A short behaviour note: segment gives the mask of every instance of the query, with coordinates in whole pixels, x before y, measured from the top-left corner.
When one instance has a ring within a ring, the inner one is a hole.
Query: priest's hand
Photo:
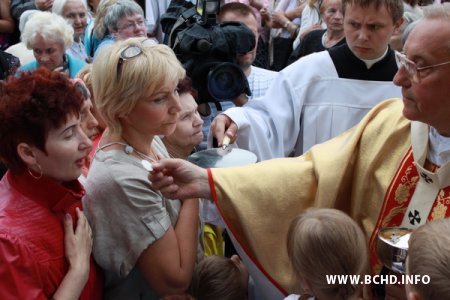
[[[153,170],[149,172],[148,177],[154,189],[158,190],[166,197],[172,199],[178,199],[182,200],[192,198],[203,198],[212,199],[208,178],[207,170],[199,167],[185,160],[179,159],[163,159],[156,162],[152,163]]]
[[[210,129],[212,132],[213,136],[217,139],[218,145],[219,148],[223,145],[223,141],[225,137],[225,136],[229,137],[231,143],[232,143],[236,140],[237,136],[238,127],[237,127],[236,123],[233,122],[231,118],[224,114],[218,114],[220,115],[216,116],[211,124],[211,128]]]

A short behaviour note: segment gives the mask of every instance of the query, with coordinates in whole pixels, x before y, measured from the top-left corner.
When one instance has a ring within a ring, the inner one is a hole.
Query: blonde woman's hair
[[[167,45],[143,44],[146,38],[139,37],[117,42],[101,51],[94,61],[92,69],[92,84],[97,107],[104,118],[109,130],[112,135],[120,135],[122,131],[120,118],[129,114],[139,100],[145,97],[149,97],[171,82],[178,81],[185,77],[185,71],[172,50]],[[135,57],[123,60],[120,57],[122,51],[131,46],[137,46],[143,51]]]
[[[335,209],[319,209],[311,208],[302,213],[292,221],[288,232],[287,245],[288,255],[293,267],[296,276],[305,278],[315,291],[319,290],[328,295],[333,296],[337,299],[351,299],[359,289],[350,283],[344,284],[329,284],[326,279],[326,275],[365,275],[368,270],[368,251],[364,234],[357,224],[347,214]]]
[[[243,300],[247,299],[247,286],[242,282],[240,274],[241,272],[237,266],[231,259],[226,257],[213,255],[206,257],[195,267],[189,291],[190,295],[194,297],[197,300],[209,300],[213,299],[228,300]]]
[[[448,299],[450,292],[450,219],[443,219],[430,222],[420,227],[412,233],[409,242],[407,269],[407,275],[419,275],[422,280],[426,274],[431,280],[428,284],[420,283],[412,287],[422,298],[423,300]]]
[[[41,36],[45,40],[60,42],[66,51],[73,43],[74,28],[62,17],[53,13],[40,11],[35,13],[34,13],[25,25],[21,38],[23,42],[27,47],[28,49],[32,49],[32,46],[37,36]]]

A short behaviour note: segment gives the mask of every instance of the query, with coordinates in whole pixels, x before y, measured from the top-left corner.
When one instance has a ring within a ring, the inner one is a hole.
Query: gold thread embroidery
[[[447,206],[444,204],[448,203],[449,198],[447,197],[446,199],[445,194],[446,193],[442,190],[441,190],[438,195],[437,199],[437,203],[432,212],[431,216],[431,220],[436,220],[445,218],[447,210]]]
[[[419,176],[414,176],[410,178],[409,178],[413,169],[413,166],[409,166],[406,170],[404,175],[400,179],[402,183],[400,184],[399,185],[395,191],[395,195],[394,197],[395,201],[399,204],[403,204],[404,203],[410,199],[411,192],[415,187],[416,186],[419,179]]]
[[[382,223],[381,229],[382,228],[387,227],[393,218],[399,214],[404,215],[406,210],[406,207],[394,207],[385,217]],[[401,224],[392,224],[389,226],[398,226]]]

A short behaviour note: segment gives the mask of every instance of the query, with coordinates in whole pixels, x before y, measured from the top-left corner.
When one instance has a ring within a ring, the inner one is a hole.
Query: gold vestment
[[[261,266],[271,279],[283,287],[286,291],[290,291],[294,283],[286,249],[286,240],[287,230],[293,218],[308,207],[329,207],[339,209],[349,214],[364,230],[368,241],[375,227],[385,194],[407,150],[411,147],[410,130],[410,121],[402,116],[403,102],[399,99],[392,99],[375,106],[357,126],[322,144],[317,145],[300,157],[276,159],[262,162],[249,166],[211,170],[215,189],[213,197],[227,225],[251,259]]]

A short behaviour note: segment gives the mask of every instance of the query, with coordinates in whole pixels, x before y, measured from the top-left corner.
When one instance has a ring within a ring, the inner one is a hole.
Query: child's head
[[[332,299],[352,299],[357,293],[358,287],[350,283],[344,284],[327,284],[326,275],[362,275],[367,272],[368,264],[368,253],[365,236],[357,224],[347,215],[339,210],[331,209],[312,209],[307,210],[292,221],[288,234],[287,242],[288,254],[296,276],[303,290],[308,294],[318,297]]]
[[[243,300],[247,299],[248,280],[249,276],[248,271],[238,256],[234,255],[231,259],[226,257],[213,255],[204,258],[195,268],[190,288],[190,294],[197,300],[217,299],[222,300]]]
[[[418,275],[417,278],[426,282],[429,275],[429,283],[427,284],[421,282],[417,284],[411,285],[407,284],[407,295],[409,300],[449,299],[450,291],[450,219],[443,219],[430,222],[420,227],[413,232],[409,240],[409,245],[407,263],[407,275]]]

